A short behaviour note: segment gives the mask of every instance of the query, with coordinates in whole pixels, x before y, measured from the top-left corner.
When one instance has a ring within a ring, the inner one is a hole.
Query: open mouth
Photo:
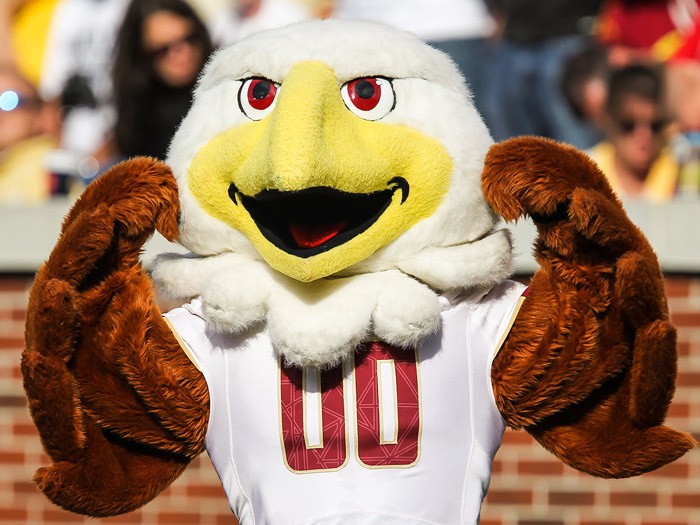
[[[365,231],[378,220],[390,204],[395,191],[402,191],[401,204],[408,198],[409,188],[408,182],[403,177],[395,177],[388,182],[387,189],[367,194],[350,193],[327,187],[315,187],[293,192],[284,192],[277,190],[265,190],[252,197],[241,194],[233,184],[229,187],[229,196],[236,205],[241,204],[248,212],[260,231],[268,241],[287,253],[304,258],[327,251],[348,241]]]

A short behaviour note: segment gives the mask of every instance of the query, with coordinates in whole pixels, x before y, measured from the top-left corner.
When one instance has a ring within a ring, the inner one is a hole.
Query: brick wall
[[[700,525],[700,449],[693,451],[677,462],[656,472],[628,480],[598,480],[576,472],[557,461],[523,433],[508,431],[494,465],[491,488],[482,512],[482,525]],[[217,478],[206,456],[196,460],[173,486],[141,510],[124,516],[108,519],[87,519],[67,513],[50,504],[34,487],[30,480],[36,466],[48,464],[26,407],[18,366],[23,343],[23,326],[30,276],[0,276],[0,525],[87,523],[141,524],[146,525],[221,525],[234,523]],[[666,280],[673,321],[679,329],[679,374],[677,391],[668,422],[676,428],[692,432],[700,439],[700,277],[673,276]]]
[[[560,463],[523,432],[507,431],[503,445],[496,458],[490,490],[482,510],[482,525],[700,525],[700,448],[692,451],[678,461],[654,472],[628,480],[600,480],[580,473]],[[700,441],[700,277],[668,276],[665,282],[672,319],[678,330],[679,372],[676,392],[667,423],[677,429],[690,432]]]

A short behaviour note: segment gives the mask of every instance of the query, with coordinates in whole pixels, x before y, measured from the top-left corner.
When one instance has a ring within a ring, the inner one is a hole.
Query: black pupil
[[[252,95],[254,99],[259,100],[263,99],[269,95],[271,87],[271,82],[264,80],[260,80],[253,86]]]
[[[375,93],[375,88],[372,83],[366,80],[361,80],[356,83],[355,90],[357,95],[361,98],[365,99],[369,99],[373,97]]]

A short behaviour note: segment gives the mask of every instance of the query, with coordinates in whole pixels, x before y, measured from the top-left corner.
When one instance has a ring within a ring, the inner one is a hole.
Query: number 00
[[[355,354],[352,373],[354,392],[356,457],[361,464],[369,468],[399,468],[412,466],[419,460],[421,424],[419,379],[415,352],[395,348],[380,342],[373,342]],[[281,365],[280,394],[282,441],[286,463],[289,469],[296,472],[316,472],[342,469],[348,461],[348,435],[343,370],[340,366],[330,370],[302,369]]]

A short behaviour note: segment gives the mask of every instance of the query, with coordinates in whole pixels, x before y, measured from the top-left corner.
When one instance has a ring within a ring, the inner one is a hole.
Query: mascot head
[[[327,277],[399,268],[408,273],[434,273],[417,260],[427,248],[460,246],[481,241],[491,235],[497,220],[482,197],[479,177],[491,138],[471,101],[465,82],[449,58],[410,35],[377,24],[328,20],[299,24],[253,36],[216,54],[207,66],[197,89],[193,106],[174,138],[168,159],[178,181],[182,206],[180,242],[199,256],[232,252],[263,259],[272,269],[303,283]],[[463,261],[495,281],[503,276],[509,254],[507,239],[481,245],[476,261]],[[480,268],[479,261],[500,257],[500,269]],[[419,275],[431,284],[452,279]],[[453,288],[448,281],[438,288]]]
[[[511,272],[511,240],[482,196],[480,177],[491,137],[473,105],[463,78],[447,56],[406,33],[375,24],[327,20],[300,24],[258,34],[217,53],[208,64],[196,90],[194,104],[172,141],[168,160],[177,179],[181,203],[180,242],[194,253],[185,256],[165,255],[158,259],[152,275],[163,298],[201,300],[201,314],[213,331],[237,334],[264,324],[276,351],[293,364],[323,366],[336,364],[365,341],[374,338],[409,348],[440,328],[440,292],[487,289]]]

